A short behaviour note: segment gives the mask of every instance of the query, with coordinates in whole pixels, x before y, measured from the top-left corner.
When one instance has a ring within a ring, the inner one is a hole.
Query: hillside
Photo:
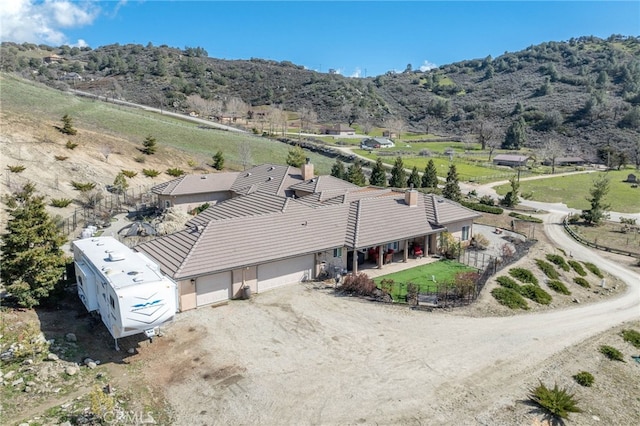
[[[209,58],[202,48],[175,49],[167,46],[111,45],[93,49],[2,43],[0,69],[17,73],[60,89],[72,88],[180,112],[196,111],[203,115],[232,120],[245,115],[263,114],[272,127],[278,119],[272,111],[289,111],[288,118],[299,117],[306,128],[305,120],[326,125],[345,123],[365,129],[375,125],[397,130],[433,133],[451,137],[476,139],[487,136],[501,142],[509,125],[520,118],[525,121],[526,146],[536,147],[551,139],[559,141],[569,153],[594,157],[601,147],[600,157],[607,155],[601,148],[609,146],[617,162],[640,164],[640,38],[612,36],[605,40],[594,37],[583,37],[563,42],[548,42],[517,52],[508,52],[496,58],[475,59],[442,66],[427,72],[411,70],[366,78],[352,78],[308,70],[287,61],[279,62],[257,59],[231,61]]]

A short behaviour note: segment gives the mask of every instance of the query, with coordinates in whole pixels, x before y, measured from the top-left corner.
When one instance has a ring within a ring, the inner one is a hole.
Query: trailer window
[[[112,309],[115,309],[115,304],[114,300],[112,296],[110,296],[110,302]]]

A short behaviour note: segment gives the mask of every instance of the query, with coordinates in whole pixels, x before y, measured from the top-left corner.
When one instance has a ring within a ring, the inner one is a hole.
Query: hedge
[[[479,203],[460,201],[460,204],[470,209],[477,211],[494,214],[498,215],[503,213],[504,211],[501,207],[491,206]]]

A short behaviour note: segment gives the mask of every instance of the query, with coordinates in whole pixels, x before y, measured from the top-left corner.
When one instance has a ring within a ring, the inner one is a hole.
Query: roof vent
[[[275,170],[275,166],[270,166],[268,170],[271,171]]]
[[[248,177],[252,175],[251,172],[247,172],[245,176],[246,177]]]
[[[202,179],[207,179],[207,176],[206,175],[202,175],[201,178]]]
[[[267,179],[267,181],[269,181],[273,180],[273,177],[269,176]]]
[[[121,261],[125,259],[125,255],[123,253],[119,252],[112,252],[110,253],[109,254],[109,260],[112,261]]]

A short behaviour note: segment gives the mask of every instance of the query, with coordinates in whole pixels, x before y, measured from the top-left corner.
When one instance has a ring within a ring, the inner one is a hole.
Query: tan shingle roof
[[[354,190],[360,188],[360,187],[344,180],[328,175],[323,175],[298,183],[290,187],[290,189],[313,193],[328,191],[343,190]]]
[[[480,217],[482,216],[481,214],[465,207],[448,199],[432,194],[426,194],[425,197],[426,202],[425,207],[427,210],[427,216],[430,222],[440,225],[444,225],[464,220]]]
[[[302,181],[301,173],[299,169],[294,167],[269,164],[264,164],[239,173],[235,181],[230,189],[238,194],[247,194],[258,191],[284,196],[288,194],[287,190],[291,186]]]
[[[226,172],[224,173],[200,174],[190,175],[186,175],[176,179],[157,185],[152,188],[153,193],[161,195],[178,195],[195,194],[211,192],[229,191],[239,174],[236,172]]]
[[[205,225],[212,220],[216,220],[246,216],[255,216],[257,215],[283,211],[287,202],[290,198],[283,197],[271,194],[260,192],[256,192],[249,195],[234,198],[220,202],[213,208],[208,208],[194,218],[187,222],[187,226]]]

